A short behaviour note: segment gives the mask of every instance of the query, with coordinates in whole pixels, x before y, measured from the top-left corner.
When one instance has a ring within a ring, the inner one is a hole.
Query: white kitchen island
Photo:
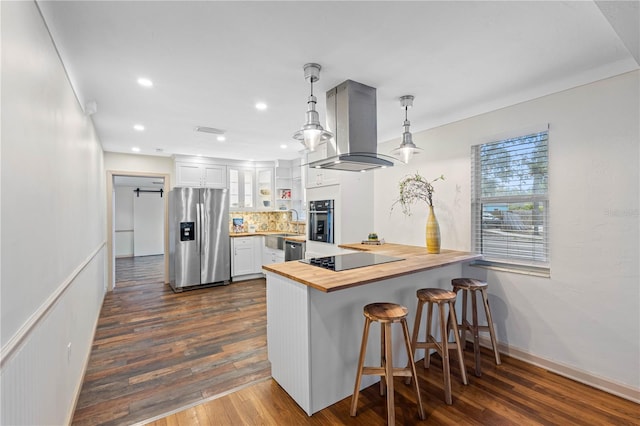
[[[271,363],[272,376],[293,399],[310,415],[352,394],[364,323],[363,308],[366,304],[376,302],[392,302],[401,304],[409,308],[408,324],[412,327],[417,303],[415,290],[426,287],[449,288],[451,279],[461,276],[461,264],[480,258],[480,255],[444,249],[441,254],[426,254],[426,248],[393,244],[378,246],[348,244],[340,247],[368,251],[405,259],[400,261],[337,272],[295,261],[265,266],[267,281],[267,330],[268,356]],[[379,327],[373,325],[368,340],[366,365],[380,364],[380,342]],[[400,328],[393,327],[393,362],[396,367],[405,367],[407,359]],[[380,380],[376,376],[363,376],[362,389]]]

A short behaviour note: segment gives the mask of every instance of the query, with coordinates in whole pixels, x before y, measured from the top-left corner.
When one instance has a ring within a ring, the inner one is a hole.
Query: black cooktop
[[[351,253],[339,255],[307,259],[299,260],[301,262],[335,271],[340,271],[362,267],[403,260],[403,258],[394,257],[371,253],[364,252],[362,253]]]

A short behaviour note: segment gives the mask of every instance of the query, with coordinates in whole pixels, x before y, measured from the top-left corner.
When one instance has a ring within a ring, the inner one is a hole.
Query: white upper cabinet
[[[238,210],[251,209],[255,208],[255,168],[238,168],[229,166],[229,196],[230,210]]]
[[[293,195],[292,190],[292,171],[290,162],[283,160],[279,160],[275,168],[275,200],[276,204],[275,208],[279,210],[287,210],[291,208],[292,198]]]
[[[266,168],[260,167],[256,168],[257,184],[257,199],[256,208],[264,210],[274,210],[274,171],[273,167]]]
[[[176,186],[181,187],[197,187],[224,188],[228,188],[227,177],[227,167],[224,165],[208,163],[205,161],[175,160]]]
[[[318,169],[308,166],[304,166],[307,168],[306,173],[306,187],[309,188],[317,187],[321,186],[334,185],[339,183],[339,172],[335,170],[325,169]],[[326,143],[322,143],[314,152],[309,152],[307,155],[307,163],[313,162],[322,159],[327,158],[327,148]]]
[[[273,210],[274,206],[273,199],[274,195],[273,178],[273,167],[239,167],[228,165],[229,175],[230,203],[230,210]]]
[[[218,165],[203,165],[203,186],[207,187],[218,188],[228,188],[227,179],[227,167]]]
[[[250,162],[227,159],[195,157],[175,157],[176,187],[196,187],[229,188],[229,206],[231,211],[248,210],[266,211],[295,209],[299,211],[303,206],[304,197],[301,159],[255,162]]]
[[[300,213],[302,206],[304,197],[304,193],[302,189],[302,181],[301,162],[299,158],[294,160],[278,160],[275,170],[275,200],[276,204],[275,209],[282,210],[294,209]]]
[[[197,187],[201,186],[202,180],[202,170],[201,165],[196,164],[184,163],[180,163],[176,162],[176,185],[178,186]]]

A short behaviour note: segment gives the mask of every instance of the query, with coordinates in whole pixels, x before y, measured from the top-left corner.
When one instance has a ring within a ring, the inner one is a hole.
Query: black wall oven
[[[312,241],[329,243],[334,244],[334,200],[318,200],[309,202],[309,240]]]

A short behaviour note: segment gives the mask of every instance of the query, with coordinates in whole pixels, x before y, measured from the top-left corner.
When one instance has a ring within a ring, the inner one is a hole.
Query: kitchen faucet
[[[288,210],[294,212],[295,212],[296,216],[295,222],[298,222],[299,220],[299,215],[297,210],[292,208]]]

